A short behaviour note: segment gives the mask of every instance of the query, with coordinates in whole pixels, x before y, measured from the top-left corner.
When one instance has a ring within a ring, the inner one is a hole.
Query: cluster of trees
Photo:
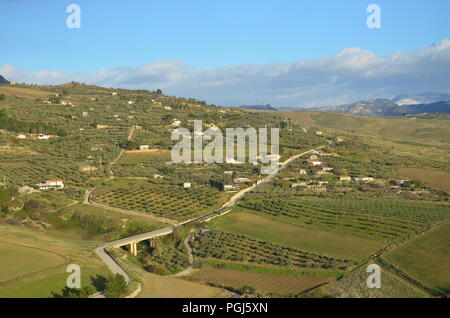
[[[54,127],[41,122],[27,122],[23,121],[13,118],[9,117],[4,109],[0,109],[0,129],[3,129],[16,132],[35,133],[33,134],[43,133],[48,134],[57,135],[61,137],[67,136],[67,132],[60,128]]]

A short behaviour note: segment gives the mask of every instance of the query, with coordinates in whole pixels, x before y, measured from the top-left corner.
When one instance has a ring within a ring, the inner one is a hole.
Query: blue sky
[[[24,74],[43,71],[61,72],[88,76],[103,69],[137,69],[146,65],[163,61],[177,61],[187,68],[195,70],[210,68],[216,71],[233,66],[250,64],[264,66],[273,63],[289,64],[334,56],[344,48],[357,47],[371,52],[378,57],[390,56],[396,52],[414,52],[450,37],[450,0],[372,0],[368,1],[354,0],[331,1],[327,0],[304,1],[296,0],[239,0],[218,1],[214,0],[167,0],[163,1],[143,0],[124,1],[114,0],[105,1],[95,0],[0,0],[0,38],[2,42],[0,53],[0,71],[2,65],[9,65],[9,76],[28,79]],[[372,3],[380,4],[383,24],[381,29],[369,29],[366,25],[366,7]],[[81,29],[67,29],[66,24],[66,8],[71,2],[81,6]],[[185,93],[182,89],[173,89],[174,93]],[[211,98],[210,94],[200,93],[201,97]],[[222,103],[219,97],[213,97],[214,102]],[[140,87],[151,83],[147,82],[136,86]],[[11,67],[21,72],[12,72]],[[251,102],[249,97],[242,102]],[[171,91],[171,85],[166,85],[167,89]]]

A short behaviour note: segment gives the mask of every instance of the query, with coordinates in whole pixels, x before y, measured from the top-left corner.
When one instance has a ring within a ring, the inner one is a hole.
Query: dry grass
[[[404,178],[422,181],[423,182],[435,188],[448,192],[450,192],[450,174],[442,171],[430,170],[424,169],[408,168],[404,168],[399,171],[399,175]]]
[[[335,278],[326,277],[304,276],[297,276],[277,275],[261,273],[244,272],[226,269],[209,268],[207,269],[201,269],[191,274],[189,278],[196,281],[209,283],[218,286],[230,287],[236,289],[246,286],[250,286],[254,288],[259,292],[266,294],[277,295],[281,296],[294,295],[298,294],[304,291],[325,283],[333,281]]]
[[[141,294],[138,296],[141,298],[220,298],[229,297],[229,293],[222,289],[204,285],[198,283],[185,281],[177,278],[161,276],[149,273],[144,275]]]
[[[25,98],[29,99],[33,99],[45,97],[50,95],[54,95],[54,93],[49,92],[41,90],[37,90],[28,88],[24,88],[7,86],[0,86],[0,94]]]

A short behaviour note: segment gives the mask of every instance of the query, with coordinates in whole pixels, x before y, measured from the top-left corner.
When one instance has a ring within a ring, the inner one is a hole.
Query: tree
[[[156,92],[156,94],[162,95],[163,93],[161,89],[157,89]]]
[[[123,276],[119,274],[114,275],[116,276],[110,276],[106,284],[106,296],[109,298],[118,298],[124,294],[126,290],[126,282]]]

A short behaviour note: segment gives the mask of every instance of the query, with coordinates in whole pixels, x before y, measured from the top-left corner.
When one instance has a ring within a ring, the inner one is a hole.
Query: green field
[[[2,278],[0,282],[0,297],[53,297],[61,292],[65,286],[68,275],[66,269],[68,264],[78,264],[81,269],[81,286],[98,286],[94,281],[101,276],[106,278],[109,272],[105,265],[95,256],[94,249],[98,246],[99,242],[90,242],[62,239],[57,236],[10,225],[0,225],[0,251],[2,255],[0,262]],[[17,246],[15,242],[19,242],[21,246]]]
[[[262,240],[276,243],[285,246],[289,246],[319,254],[326,255],[333,257],[344,258],[355,260],[360,260],[367,257],[383,247],[384,243],[348,235],[323,231],[313,230],[263,217],[252,213],[238,212],[240,213],[232,213],[219,218],[214,219],[209,225],[210,228],[218,230],[246,235]]]
[[[57,267],[66,263],[67,259],[61,255],[56,254],[49,250],[45,250],[39,249],[33,246],[25,246],[8,241],[4,241],[0,239],[0,268],[2,269],[0,273],[0,283],[31,274],[51,268]]]
[[[398,267],[408,275],[428,287],[433,288],[447,295],[450,291],[450,273],[449,269],[450,263],[450,246],[449,241],[450,223],[447,222],[412,240],[389,252],[383,258],[390,263]]]

